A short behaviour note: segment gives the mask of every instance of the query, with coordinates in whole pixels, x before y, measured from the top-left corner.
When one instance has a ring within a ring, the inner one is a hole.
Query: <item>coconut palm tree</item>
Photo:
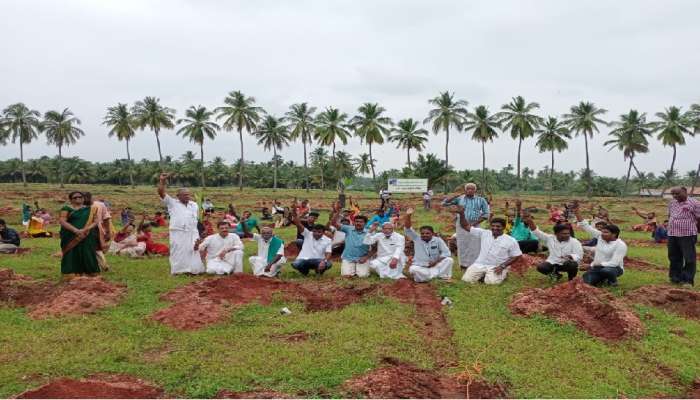
[[[372,144],[384,144],[384,136],[388,136],[391,131],[393,124],[392,120],[388,117],[382,116],[386,109],[378,105],[378,103],[365,103],[358,108],[358,114],[350,120],[350,124],[359,138],[369,146],[370,163],[372,174],[372,179],[376,180],[374,161],[372,155]]]
[[[685,145],[686,142],[685,135],[693,135],[691,116],[687,113],[683,113],[679,107],[673,106],[666,108],[665,112],[656,113],[656,117],[660,119],[652,124],[654,132],[658,132],[657,138],[661,141],[664,146],[669,146],[673,148],[673,155],[668,177],[673,176],[677,150],[677,146]],[[665,178],[661,196],[665,195],[665,189],[670,180]]]
[[[175,125],[175,110],[161,105],[159,98],[149,96],[141,100],[136,102],[132,110],[132,114],[136,122],[136,126],[141,130],[148,128],[152,130],[156,136],[158,153],[159,157],[159,162],[163,165],[163,159],[159,137],[159,133],[162,128],[173,129]]]
[[[205,137],[213,140],[216,136],[220,126],[212,121],[215,112],[206,109],[206,107],[200,105],[199,107],[191,106],[185,113],[185,118],[177,120],[177,124],[182,126],[177,132],[177,134],[189,139],[192,142],[200,145],[200,154],[201,166],[200,175],[202,188],[206,187],[205,176],[205,170],[204,153],[203,148]]]
[[[358,174],[363,175],[369,174],[371,171],[371,167],[372,161],[368,153],[362,153],[354,160],[355,168]]]
[[[58,172],[60,187],[64,187],[62,164],[62,148],[76,143],[80,136],[84,136],[84,131],[78,127],[82,122],[66,107],[62,112],[56,111],[49,111],[44,114],[44,120],[41,124],[40,128],[46,135],[48,144],[56,145],[58,149]]]
[[[109,137],[116,136],[119,141],[125,140],[126,144],[127,159],[129,166],[129,175],[131,187],[135,187],[133,175],[132,161],[131,161],[129,144],[131,139],[135,136],[135,131],[137,127],[135,119],[131,113],[127,104],[122,103],[118,103],[117,106],[110,107],[107,109],[107,113],[103,120],[103,125],[110,127],[110,130],[108,134]]]
[[[428,116],[424,121],[424,125],[432,121],[432,130],[436,135],[442,130],[446,133],[445,152],[445,168],[449,168],[449,134],[452,127],[461,130],[462,125],[468,112],[467,110],[468,102],[465,100],[454,100],[454,93],[450,93],[448,90],[427,101],[436,108],[430,110]],[[445,183],[445,194],[447,191],[447,187]]]
[[[273,150],[274,171],[273,184],[273,190],[277,191],[277,175],[278,167],[277,150],[281,150],[286,146],[288,146],[291,139],[288,126],[284,125],[284,118],[277,118],[271,115],[267,115],[253,133],[253,134],[258,140],[258,144],[263,146],[265,150]]]
[[[536,131],[538,135],[536,145],[538,148],[540,153],[551,152],[551,165],[549,169],[550,177],[550,198],[552,194],[554,183],[554,169],[555,152],[561,152],[568,148],[568,144],[567,140],[571,138],[571,134],[566,125],[558,120],[554,117],[550,116],[544,121]]]
[[[411,169],[411,150],[422,151],[428,139],[427,137],[428,133],[427,129],[418,128],[418,122],[410,118],[399,121],[396,127],[390,131],[394,133],[388,137],[389,141],[397,143],[397,148],[402,148],[407,150],[407,167]]]
[[[311,161],[312,167],[318,168],[320,175],[320,184],[321,190],[325,190],[325,171],[327,167],[328,163],[328,154],[327,150],[323,147],[317,147],[316,149],[312,150],[310,154]]]
[[[604,143],[605,146],[611,145],[610,150],[616,148],[623,152],[623,160],[629,159],[629,164],[622,195],[626,195],[631,172],[634,165],[634,158],[637,154],[649,152],[648,142],[647,137],[652,135],[652,124],[646,121],[646,113],[640,113],[636,110],[632,109],[626,114],[620,115],[620,120],[612,122],[611,126],[616,127],[609,134],[612,138]]]
[[[239,190],[243,191],[244,159],[243,138],[242,133],[243,129],[250,133],[256,129],[257,125],[265,111],[260,107],[254,105],[256,101],[254,97],[246,96],[240,91],[231,91],[224,100],[225,105],[217,108],[216,107],[217,119],[224,119],[223,128],[228,131],[237,130],[239,134],[240,148],[239,179]]]
[[[307,193],[310,189],[309,180],[309,174],[307,158],[307,143],[312,145],[315,129],[316,129],[314,113],[316,112],[316,107],[309,107],[306,102],[303,103],[293,104],[285,115],[285,119],[290,123],[290,137],[292,140],[301,139],[303,145],[304,163],[306,187]]]
[[[592,187],[592,175],[590,172],[590,168],[588,144],[588,139],[593,137],[593,134],[599,132],[598,125],[607,125],[607,122],[599,118],[608,111],[597,107],[594,103],[581,101],[578,105],[572,106],[569,113],[563,115],[563,121],[571,131],[573,131],[577,136],[581,135],[584,137],[585,145],[586,166],[585,175],[587,182],[587,193],[590,198]]]
[[[39,119],[40,115],[38,111],[29,109],[24,103],[17,103],[7,107],[3,110],[2,121],[0,125],[4,126],[5,134],[6,137],[11,137],[12,143],[19,141],[20,149],[20,162],[23,186],[27,186],[26,175],[23,154],[23,145],[29,143],[38,137],[41,127],[41,123]]]
[[[689,114],[692,121],[694,130],[694,134],[700,134],[700,104],[692,104],[690,108]],[[698,183],[698,180],[700,176],[700,161],[698,167],[695,173],[695,175],[692,181],[691,194],[694,194],[694,190]]]
[[[529,137],[534,136],[535,131],[543,121],[541,117],[532,113],[541,106],[535,102],[528,103],[522,96],[513,97],[511,102],[502,106],[502,111],[496,114],[496,117],[502,125],[504,131],[510,130],[511,137],[518,140],[517,167],[517,191],[519,191],[521,186],[521,152],[522,142]]]
[[[328,107],[323,112],[319,113],[315,121],[316,127],[314,134],[314,139],[320,144],[324,146],[332,146],[332,157],[335,158],[336,141],[340,140],[343,144],[347,144],[350,133],[347,128],[347,113],[341,113],[338,108]]]
[[[498,115],[490,115],[487,106],[481,105],[475,109],[473,113],[467,113],[464,127],[465,131],[472,131],[472,139],[481,143],[482,147],[482,180],[481,185],[487,193],[486,182],[486,168],[485,147],[485,143],[489,141],[493,141],[498,135],[497,129],[502,128],[497,116]]]

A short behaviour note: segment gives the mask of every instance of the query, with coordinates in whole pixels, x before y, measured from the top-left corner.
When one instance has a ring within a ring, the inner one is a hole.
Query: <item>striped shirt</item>
[[[443,201],[443,206],[452,205],[458,205],[464,207],[464,217],[472,224],[478,222],[480,218],[488,219],[490,211],[489,206],[486,200],[482,197],[478,196],[468,197],[466,195],[462,195],[450,201]]]
[[[700,218],[700,202],[692,198],[687,198],[684,202],[680,202],[674,199],[669,203],[668,210],[669,221],[668,226],[668,235],[678,237],[698,235],[697,223]]]

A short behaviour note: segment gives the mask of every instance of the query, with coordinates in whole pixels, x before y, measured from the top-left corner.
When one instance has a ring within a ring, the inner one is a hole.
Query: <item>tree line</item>
[[[493,114],[485,104],[469,110],[468,103],[447,90],[428,100],[431,109],[422,121],[407,117],[396,122],[386,116],[386,109],[377,103],[363,103],[352,118],[332,105],[321,111],[305,103],[292,104],[285,114],[279,117],[268,113],[251,97],[234,90],[224,98],[223,105],[210,109],[202,105],[188,107],[183,118],[176,118],[176,110],[163,105],[157,97],[147,97],[130,105],[121,103],[108,108],[102,122],[108,129],[108,135],[126,143],[126,157],[123,167],[132,186],[136,184],[135,176],[144,177],[138,170],[146,161],[135,164],[131,158],[129,145],[138,130],[151,130],[155,136],[159,162],[155,165],[164,170],[174,161],[163,157],[159,133],[164,129],[177,129],[176,133],[198,145],[200,150],[198,173],[199,182],[204,188],[211,173],[211,165],[218,164],[216,158],[208,167],[204,160],[204,142],[215,138],[222,131],[237,131],[240,143],[240,156],[234,172],[229,168],[230,177],[234,176],[241,191],[246,181],[255,186],[246,176],[249,168],[262,165],[273,170],[271,186],[276,189],[280,186],[281,170],[279,153],[293,141],[302,141],[304,157],[303,167],[298,173],[307,189],[312,187],[308,148],[318,145],[311,153],[311,159],[326,147],[331,149],[327,176],[338,185],[355,174],[371,174],[373,182],[377,182],[373,146],[389,142],[406,151],[406,166],[400,174],[419,175],[419,161],[426,163],[431,154],[422,155],[430,131],[420,126],[425,124],[434,134],[445,132],[445,154],[437,171],[446,174],[440,180],[447,190],[450,176],[456,175],[449,164],[450,132],[464,132],[481,145],[482,163],[480,181],[487,191],[497,189],[488,187],[490,182],[486,159],[486,144],[502,134],[507,134],[518,143],[514,191],[525,190],[525,169],[521,169],[521,151],[524,140],[535,137],[538,151],[551,154],[551,162],[548,168],[550,192],[555,188],[555,154],[564,151],[575,135],[584,139],[586,168],[578,176],[583,181],[587,195],[594,193],[594,173],[590,170],[589,141],[604,128],[610,128],[604,145],[620,151],[628,168],[621,193],[627,193],[633,168],[638,181],[652,180],[636,167],[635,156],[649,152],[649,140],[655,136],[665,146],[672,148],[671,163],[660,186],[666,188],[677,174],[675,167],[677,148],[686,144],[686,140],[700,131],[700,104],[692,104],[687,112],[674,105],[654,114],[655,120],[647,120],[647,114],[633,109],[611,121],[603,119],[607,111],[590,102],[581,101],[563,115],[542,117],[536,113],[541,106],[518,95]],[[6,106],[0,118],[0,144],[19,143],[19,168],[22,180],[26,186],[27,176],[22,147],[44,134],[48,143],[57,147],[56,173],[59,185],[64,186],[66,169],[76,164],[64,165],[62,149],[75,143],[85,134],[80,128],[81,122],[67,107],[61,111],[48,111],[43,115],[21,103]],[[274,153],[271,165],[246,163],[243,142],[244,131],[257,139],[257,144]],[[335,149],[337,144],[346,144],[351,136],[357,136],[369,151],[356,157]],[[696,187],[700,172],[700,162],[689,186]],[[410,158],[412,151],[420,154],[415,162]],[[321,177],[320,187],[325,187],[325,172]]]

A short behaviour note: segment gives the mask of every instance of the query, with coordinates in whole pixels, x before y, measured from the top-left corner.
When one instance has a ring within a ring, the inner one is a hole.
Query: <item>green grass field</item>
[[[228,321],[195,331],[178,331],[151,320],[151,315],[169,304],[158,299],[161,294],[204,277],[171,277],[166,258],[132,259],[108,256],[112,270],[103,274],[106,280],[127,284],[128,294],[119,305],[85,316],[40,320],[28,319],[25,309],[0,306],[0,397],[9,397],[61,376],[79,377],[100,372],[128,373],[163,386],[168,397],[212,397],[221,389],[240,391],[266,389],[297,395],[330,397],[343,396],[342,382],[378,366],[382,357],[390,356],[428,368],[434,367],[433,350],[414,325],[416,309],[388,298],[375,298],[337,311],[306,313],[302,305],[277,300],[267,306],[253,304],[233,310]],[[511,275],[502,286],[467,285],[460,281],[461,273],[456,265],[453,283],[432,283],[439,293],[454,299],[454,306],[444,311],[454,334],[452,342],[443,344],[455,355],[458,363],[447,372],[456,373],[479,365],[485,380],[506,384],[512,397],[637,397],[682,396],[693,380],[700,376],[700,323],[648,307],[636,307],[647,331],[642,339],[607,344],[570,325],[562,325],[545,317],[527,318],[512,316],[507,307],[511,296],[524,288],[550,286],[549,280],[532,269],[524,276]],[[57,239],[26,239],[22,245],[33,250],[23,256],[0,256],[0,266],[37,279],[59,280],[59,259],[52,256],[59,248]],[[258,200],[277,197],[286,202],[294,196],[311,198],[312,207],[328,206],[334,192],[243,191],[227,188],[206,191],[218,207],[233,201],[240,210],[259,206]],[[54,187],[34,185],[25,190],[19,185],[2,185],[1,207],[19,207],[22,200],[36,200],[51,211],[59,208],[69,189],[59,191]],[[663,214],[665,201],[658,199],[597,199],[623,227],[623,239],[647,239],[647,234],[630,232],[630,226],[640,220],[629,209],[631,203],[645,210],[653,209]],[[110,200],[116,213],[126,204],[152,212],[159,204],[154,188],[139,187],[135,189],[101,186],[88,188],[98,197]],[[667,283],[666,273],[628,269],[613,292],[617,296],[643,285]],[[665,247],[630,247],[629,256],[666,266]],[[274,340],[269,336],[300,331],[310,333],[310,340],[291,343]],[[450,233],[436,218],[436,213],[419,210],[414,224],[432,223],[446,233]],[[372,193],[352,193],[366,209],[376,202]],[[523,196],[524,205],[545,206],[546,197]],[[19,215],[16,210],[1,216],[17,229]],[[303,278],[286,265],[281,279],[298,280]],[[336,264],[321,280],[339,280],[339,270]],[[290,227],[277,233],[290,240],[296,232]],[[418,196],[398,198],[404,204],[419,203]],[[289,306],[294,312],[286,317],[277,312],[281,306]],[[255,251],[253,244],[246,243],[246,258]],[[505,196],[495,196],[497,214]],[[536,214],[537,221],[545,221],[545,212]],[[686,332],[682,337],[669,332],[680,329]],[[325,223],[328,214],[324,209],[320,220]],[[245,271],[251,273],[246,260]]]

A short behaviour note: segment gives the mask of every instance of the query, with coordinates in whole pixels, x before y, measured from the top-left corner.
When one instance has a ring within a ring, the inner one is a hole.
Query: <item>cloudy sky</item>
[[[157,95],[165,105],[177,109],[179,117],[189,105],[219,106],[228,91],[242,90],[272,114],[282,115],[292,103],[306,101],[320,108],[334,105],[352,116],[361,102],[380,102],[394,120],[410,117],[423,120],[430,107],[426,100],[447,89],[474,105],[485,104],[494,112],[516,94],[541,104],[541,115],[559,115],[583,99],[607,109],[611,120],[633,107],[652,116],[671,104],[686,107],[700,101],[700,23],[700,0],[502,1],[366,1],[64,0],[0,0],[0,55],[0,107],[20,101],[39,111],[69,107],[82,121],[86,136],[66,154],[97,161],[125,157],[124,145],[107,137],[107,129],[100,125],[107,106]],[[603,148],[607,128],[592,141],[592,166],[599,174],[621,176],[626,170],[620,153]],[[463,134],[453,134],[450,159],[457,168],[480,168],[480,148]],[[515,162],[517,144],[505,135],[487,147],[487,163],[493,169]],[[220,156],[233,163],[240,149],[234,132],[221,132],[214,142],[205,143],[205,158]],[[638,157],[639,168],[657,173],[669,167],[671,151],[655,141],[650,154]],[[559,168],[577,170],[584,167],[583,138],[577,138],[559,158]],[[147,131],[138,133],[132,148],[133,157],[157,159],[155,137]],[[698,165],[700,136],[678,151],[677,167],[684,173]],[[379,170],[405,164],[405,153],[385,144],[377,154]],[[171,132],[162,132],[164,154],[178,155],[197,148]],[[523,145],[523,165],[538,169],[548,163],[548,156],[537,153],[532,139]],[[247,158],[262,162],[272,157],[248,138],[245,142]],[[40,140],[27,147],[24,155],[29,158],[57,152]],[[427,151],[443,156],[444,134],[431,135]],[[283,157],[301,161],[301,145],[294,145],[283,152]],[[0,160],[18,156],[17,144],[0,148]],[[343,149],[356,155],[365,151],[355,138]]]

